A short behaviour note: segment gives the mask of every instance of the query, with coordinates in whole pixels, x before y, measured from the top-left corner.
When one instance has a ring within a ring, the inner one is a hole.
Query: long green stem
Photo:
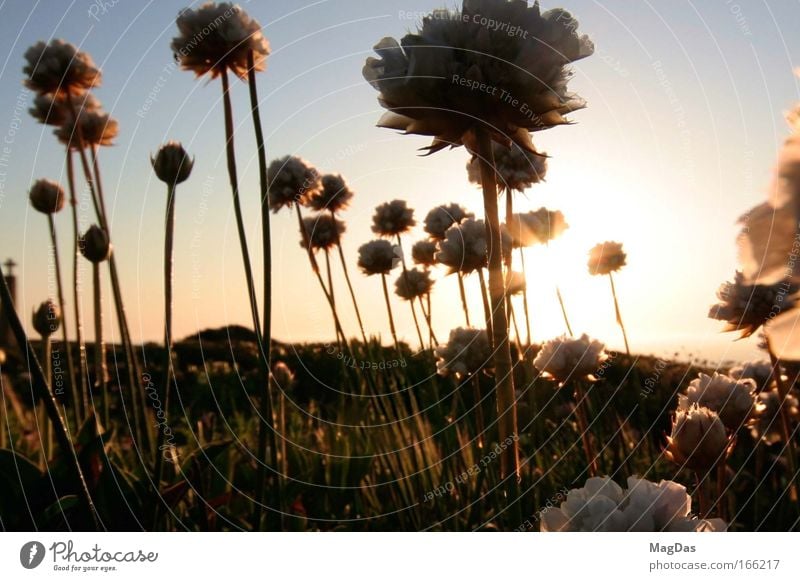
[[[608,273],[609,278],[615,307],[616,320],[621,329],[623,335],[624,343],[627,355],[630,356],[630,352],[628,340],[626,330],[624,325],[622,319],[617,296],[613,275],[611,272]]]
[[[104,430],[108,431],[110,426],[109,401],[107,390],[107,377],[106,352],[103,334],[102,293],[99,263],[93,263],[92,267],[93,273],[94,324],[95,338],[94,354],[95,358],[95,385],[101,393],[103,410],[103,424]]]

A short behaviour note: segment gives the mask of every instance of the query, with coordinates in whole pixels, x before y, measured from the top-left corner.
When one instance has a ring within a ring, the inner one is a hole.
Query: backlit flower
[[[395,200],[382,204],[376,207],[372,220],[372,231],[380,236],[389,237],[393,237],[406,232],[416,224],[413,214],[413,209],[408,208],[405,200]]]
[[[80,239],[80,244],[79,246],[81,254],[89,261],[96,264],[104,261],[108,259],[112,251],[112,247],[108,235],[103,229],[96,225],[92,225]]]
[[[252,18],[238,5],[227,2],[216,3],[206,2],[196,9],[183,9],[175,20],[180,34],[172,40],[171,45],[175,58],[184,70],[193,71],[198,77],[207,74],[214,78],[227,69],[240,78],[246,78],[248,71],[247,53],[253,51],[254,69],[259,72],[265,70],[266,58],[270,51],[269,43],[263,35],[259,22]]]
[[[315,216],[306,217],[302,220],[312,249],[317,250],[327,250],[336,246],[339,242],[346,228],[345,223],[341,220],[335,218],[329,214],[322,213]],[[301,240],[301,246],[305,247],[305,241]]]
[[[287,155],[272,161],[268,168],[269,196],[270,207],[275,214],[284,207],[290,207],[294,202],[304,206],[310,199],[317,195],[322,187],[320,176],[316,169],[299,157]]]
[[[70,97],[69,101],[65,98],[58,99],[48,94],[43,94],[37,95],[34,99],[32,107],[28,109],[30,115],[40,123],[53,126],[60,127],[68,120],[73,118],[73,108],[75,112],[86,111],[95,111],[101,108],[100,102],[90,93],[87,93]]]
[[[495,142],[493,146],[494,164],[498,189],[507,192],[515,191],[522,192],[531,186],[544,180],[547,167],[547,157],[541,154],[535,154],[527,150],[523,150],[516,145],[505,147]],[[480,159],[474,154],[467,164],[468,178],[471,183],[481,185]]]
[[[727,526],[721,519],[699,519],[691,517],[691,498],[684,486],[672,481],[661,480],[658,484],[632,476],[627,479],[628,489],[624,490],[608,477],[590,477],[583,488],[570,490],[565,501],[561,503],[559,508],[550,508],[541,512],[541,532],[627,532],[705,532],[724,531]]]
[[[569,379],[593,379],[595,374],[608,357],[606,353],[604,344],[583,334],[579,339],[563,336],[551,340],[542,345],[533,363],[536,368],[545,374],[558,380],[563,384]]]
[[[362,245],[358,250],[358,265],[366,275],[389,274],[400,262],[400,257],[398,249],[386,240],[375,240]]]
[[[756,384],[756,390],[759,391],[769,389],[771,381],[773,378],[773,365],[769,360],[762,361],[753,361],[733,367],[729,370],[728,375],[735,379],[752,379]]]
[[[47,43],[40,41],[28,48],[24,56],[26,63],[22,69],[26,77],[25,86],[38,93],[64,97],[68,95],[79,95],[94,87],[99,86],[101,82],[101,74],[89,54],[78,50],[76,46],[59,39],[54,39]]]
[[[756,421],[752,424],[751,433],[754,438],[760,438],[771,445],[783,440],[781,417],[780,410],[782,401],[790,420],[795,422],[800,420],[800,404],[795,390],[791,391],[784,400],[776,388],[759,393],[756,397],[755,415]]]
[[[411,251],[413,261],[417,264],[426,267],[430,267],[436,264],[435,256],[437,249],[436,243],[430,240],[420,240],[413,245]]]
[[[606,242],[595,245],[590,251],[589,254],[588,268],[591,275],[605,275],[620,270],[626,263],[626,254],[622,248],[622,244],[617,242]]]
[[[78,114],[78,122],[80,126],[81,136],[85,147],[113,145],[113,140],[117,137],[119,130],[118,122],[100,109],[81,109]],[[64,144],[69,144],[71,148],[76,149],[80,146],[78,131],[75,123],[75,119],[70,116],[65,121],[63,125],[57,128],[54,132],[59,141]]]
[[[438,247],[439,249],[435,256],[438,262],[448,267],[450,273],[460,272],[464,274],[468,274],[478,269],[488,267],[486,227],[484,221],[468,218],[461,223],[454,225],[446,232],[445,239],[439,242]],[[510,247],[510,237],[503,231],[502,243],[506,252]]]
[[[506,224],[507,229],[512,238],[514,247],[529,247],[538,244],[544,244],[560,236],[569,227],[562,212],[557,210],[553,211],[543,207],[535,211],[512,214],[512,224]]]
[[[63,209],[66,199],[65,193],[62,187],[56,182],[45,179],[40,179],[33,184],[29,192],[29,197],[32,207],[38,211],[45,214],[52,214],[58,212]]]
[[[708,408],[717,413],[725,426],[731,430],[738,430],[749,418],[753,412],[756,383],[751,379],[738,380],[715,372],[712,377],[701,372],[698,377],[690,383],[685,394],[679,397],[679,410],[687,410],[694,404]]]
[[[533,152],[529,132],[567,123],[564,114],[584,106],[583,100],[567,91],[568,64],[592,54],[594,47],[587,37],[577,35],[577,20],[564,10],[558,9],[541,13],[538,2],[532,6],[517,0],[464,0],[461,12],[438,10],[424,18],[418,32],[404,36],[400,44],[394,38],[384,38],[374,47],[380,58],[368,58],[362,73],[379,93],[378,102],[388,110],[378,122],[379,126],[434,137],[433,142],[427,149],[432,153],[445,147],[466,144],[471,151],[475,151],[474,128],[481,125],[491,132],[494,140],[507,145],[513,141],[522,148]],[[506,31],[487,26],[487,22],[506,23],[525,34],[509,35]]]
[[[433,208],[426,216],[424,222],[424,231],[434,240],[443,240],[447,231],[452,225],[460,223],[469,218],[474,218],[474,215],[458,204],[452,203]]]
[[[51,298],[39,305],[39,307],[33,312],[32,320],[32,324],[37,333],[43,338],[47,338],[56,332],[60,327],[62,314],[60,308]]]
[[[321,186],[308,201],[308,205],[313,209],[317,211],[325,211],[336,213],[346,209],[354,195],[354,193],[348,186],[342,175],[327,174],[322,177],[321,182]]]
[[[187,179],[190,175],[193,167],[194,161],[188,154],[180,142],[174,141],[170,141],[160,147],[155,157],[151,157],[151,163],[157,177],[163,182],[170,186],[181,183]]]
[[[409,300],[426,295],[431,292],[434,283],[428,271],[415,269],[402,271],[395,282],[395,293],[402,299]]]
[[[695,470],[706,471],[713,467],[724,455],[729,443],[725,426],[719,417],[717,413],[705,407],[700,407],[695,404],[686,409],[679,409],[676,413],[672,428],[671,435],[667,439],[668,446],[664,454],[676,464]]]
[[[470,328],[456,328],[451,331],[446,344],[437,346],[435,350],[437,373],[444,376],[453,375],[461,377],[467,377],[482,370],[491,369],[493,364],[489,346],[488,336],[485,330]]]

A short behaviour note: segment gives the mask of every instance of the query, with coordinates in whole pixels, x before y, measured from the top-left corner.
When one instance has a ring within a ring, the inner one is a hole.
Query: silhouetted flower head
[[[596,245],[590,250],[589,255],[588,268],[591,275],[605,275],[619,270],[626,265],[626,253],[623,251],[621,243],[608,241]]]
[[[44,302],[33,312],[32,321],[33,327],[40,336],[45,339],[55,333],[60,328],[62,312],[59,306],[51,298]]]
[[[448,229],[455,224],[459,224],[468,218],[474,218],[474,215],[458,204],[452,203],[433,208],[427,215],[424,221],[424,231],[434,240],[443,240]]]
[[[768,390],[773,379],[773,366],[771,362],[767,360],[761,361],[751,361],[731,368],[728,373],[731,378],[739,380],[744,379],[752,379],[756,384],[756,391]]]
[[[406,232],[417,224],[413,216],[413,209],[408,208],[405,200],[394,200],[383,204],[376,207],[373,217],[372,231],[380,236],[389,237],[393,237]]]
[[[426,267],[430,267],[436,264],[435,256],[437,249],[436,243],[430,240],[420,240],[413,245],[411,251],[413,261],[417,264]]]
[[[89,54],[78,50],[76,46],[59,39],[55,39],[47,43],[40,41],[28,48],[24,56],[26,63],[23,68],[23,72],[26,76],[25,85],[35,92],[60,97],[79,95],[94,87],[99,86],[101,82],[101,74]]]
[[[326,213],[322,213],[315,216],[305,217],[303,221],[304,226],[308,240],[313,250],[327,250],[335,246],[340,242],[341,236],[345,231],[346,227],[344,222]],[[301,246],[306,247],[305,240],[301,240]]]
[[[580,338],[561,336],[544,343],[538,353],[533,363],[536,368],[547,376],[556,379],[562,384],[569,380],[594,379],[594,375],[608,358],[604,344],[583,334]]]
[[[366,275],[389,274],[400,262],[400,258],[399,249],[386,240],[375,240],[362,245],[359,249],[358,265]]]
[[[545,155],[537,154],[524,150],[513,144],[509,148],[495,142],[493,145],[494,163],[498,190],[509,192],[517,191],[521,192],[533,185],[544,180],[547,167],[547,159]],[[468,178],[471,183],[481,185],[480,159],[474,154],[467,164]]]
[[[34,99],[32,107],[28,109],[30,115],[40,123],[53,126],[59,127],[74,117],[73,112],[88,111],[95,111],[101,108],[100,102],[90,93],[69,97],[69,102],[66,97],[56,98],[49,94],[38,94]]]
[[[248,73],[248,52],[253,51],[254,71],[264,71],[270,50],[269,43],[263,35],[259,22],[249,16],[246,11],[239,6],[228,2],[207,2],[195,9],[188,8],[181,11],[176,19],[179,35],[172,40],[171,45],[175,58],[184,70],[193,71],[198,77],[209,73],[213,79],[227,69],[240,78],[245,79]]]
[[[170,141],[160,147],[155,157],[151,157],[151,163],[158,179],[170,186],[181,183],[187,179],[190,175],[193,167],[194,161],[188,154],[180,142],[174,141]]]
[[[395,282],[395,293],[402,299],[409,300],[426,295],[431,292],[434,282],[431,278],[429,271],[414,269],[402,271]]]
[[[511,236],[514,247],[529,247],[538,244],[544,244],[560,236],[569,227],[562,212],[557,210],[553,211],[543,207],[536,210],[523,213],[513,213],[511,225],[506,224],[506,228]]]
[[[726,428],[717,413],[707,408],[694,404],[686,409],[679,409],[676,413],[673,423],[671,434],[667,439],[667,447],[665,454],[670,460],[681,466],[695,470],[706,471],[713,467],[724,455],[729,444]]]
[[[593,477],[588,479],[583,488],[570,490],[565,501],[561,503],[559,508],[549,508],[541,513],[541,532],[690,532],[718,532],[726,530],[727,524],[720,519],[699,519],[691,517],[691,498],[685,487],[675,482],[662,480],[659,484],[632,476],[627,479],[627,490],[624,490],[608,477]]]
[[[688,387],[685,395],[679,396],[679,410],[687,410],[694,404],[708,408],[717,413],[725,426],[729,429],[735,431],[745,424],[753,412],[756,383],[751,379],[738,380],[722,374],[714,373],[712,377],[701,372],[697,379],[693,380]]]
[[[435,256],[438,262],[448,267],[450,273],[460,272],[464,274],[468,274],[478,269],[488,267],[488,248],[486,228],[484,221],[469,218],[458,224],[451,226],[447,231],[444,239],[437,244],[439,249]],[[511,239],[504,230],[501,237],[504,249],[507,253],[510,249]]]
[[[290,388],[294,382],[295,377],[290,368],[284,362],[280,361],[272,365],[272,379],[281,390],[286,390]]]
[[[445,147],[464,145],[476,152],[474,127],[487,127],[495,141],[508,145],[513,141],[524,149],[534,151],[529,132],[567,123],[564,114],[584,106],[583,100],[568,92],[569,64],[593,53],[593,46],[587,37],[577,34],[578,23],[568,12],[558,9],[542,13],[538,3],[530,7],[520,0],[464,0],[461,12],[438,10],[424,18],[417,33],[406,35],[399,44],[394,38],[384,38],[374,47],[380,58],[368,58],[362,73],[379,93],[378,101],[387,111],[377,125],[410,133],[432,136],[434,141],[427,149],[432,153]],[[495,30],[488,22],[505,23],[521,34],[509,35],[507,30]]]
[[[751,428],[751,435],[755,438],[759,438],[770,444],[774,444],[783,441],[781,417],[780,410],[782,404],[791,422],[800,421],[800,403],[795,390],[790,391],[784,400],[776,387],[762,392],[756,396],[755,417],[756,419]]]
[[[119,130],[118,122],[100,109],[81,109],[77,115],[84,147],[103,146],[113,145],[113,140],[117,137]],[[65,121],[63,125],[56,129],[54,133],[60,142],[74,149],[78,149],[80,144],[78,129],[74,119],[70,116]]]
[[[46,214],[52,214],[60,211],[65,207],[66,197],[63,188],[55,181],[44,179],[38,179],[32,186],[29,192],[29,197],[32,207],[39,212]]]
[[[308,205],[313,209],[317,211],[325,211],[336,213],[346,209],[354,195],[354,193],[348,186],[342,175],[327,174],[322,177],[321,182],[321,187],[308,201]]]
[[[106,260],[111,256],[112,248],[108,235],[103,229],[96,225],[92,225],[81,238],[79,247],[82,254],[86,259],[95,264]]]
[[[306,205],[310,199],[316,196],[322,187],[320,176],[316,169],[299,157],[293,156],[285,156],[272,161],[268,167],[269,199],[271,210],[276,213],[284,207],[289,207],[294,203]]]
[[[493,363],[490,350],[488,336],[485,330],[470,328],[456,328],[451,331],[447,343],[436,347],[435,352],[437,359],[436,365],[438,374],[444,376],[454,375],[458,377],[468,377],[482,370],[487,371],[493,368]]]

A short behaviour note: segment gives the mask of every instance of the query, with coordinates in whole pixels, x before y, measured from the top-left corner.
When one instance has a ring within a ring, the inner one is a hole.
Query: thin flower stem
[[[587,467],[590,477],[596,476],[598,472],[597,459],[593,450],[586,414],[585,405],[587,396],[583,390],[579,380],[575,380],[575,386],[574,397],[576,402],[575,413],[587,463]]]
[[[429,331],[430,348],[434,349],[435,345],[438,341],[437,340],[432,326],[431,311],[431,294],[429,291],[425,296],[425,300],[424,302],[420,296],[420,306],[427,325],[428,325]],[[426,310],[425,303],[427,301],[427,308]]]
[[[409,301],[410,308],[420,344],[420,349],[424,351],[424,340],[423,340],[415,308],[416,297],[412,297]],[[401,262],[404,276],[407,276],[407,269],[401,237],[399,234],[396,236],[399,252],[400,250]]]
[[[699,518],[703,519],[709,517],[709,509],[704,489],[704,484],[705,478],[701,478],[700,473],[695,470],[695,478],[696,484],[695,489],[698,498],[699,512]]]
[[[368,342],[367,337],[365,333],[360,311],[358,305],[349,274],[341,241],[337,241],[337,247],[344,275],[352,301],[364,345],[366,346]]]
[[[39,403],[39,413],[37,418],[37,422],[41,429],[39,434],[40,446],[40,466],[42,470],[46,470],[48,465],[48,460],[52,452],[53,444],[53,437],[51,424],[46,413],[44,398]],[[42,338],[43,371],[48,384],[52,386],[52,342],[49,335]]]
[[[466,298],[465,288],[463,278],[462,272],[457,272],[458,281],[460,296],[465,317],[466,326],[471,328],[468,305]]]
[[[789,481],[789,498],[797,504],[798,498],[797,486],[795,480],[798,473],[797,464],[798,452],[796,444],[792,436],[791,421],[787,404],[787,399],[791,391],[791,385],[787,385],[783,379],[779,361],[774,351],[770,342],[769,335],[766,335],[767,348],[773,368],[773,375],[775,378],[781,400],[780,404],[779,413],[781,420],[781,429],[784,442],[784,448],[791,473]]]
[[[486,283],[482,267],[477,270],[484,311],[487,336],[489,340],[490,351],[494,351],[493,342],[494,344],[494,335],[493,330],[492,315]]]
[[[478,125],[475,130],[480,167],[488,244],[489,288],[492,304],[494,359],[499,441],[508,445],[501,454],[500,471],[501,478],[507,478],[504,488],[505,501],[515,522],[522,522],[519,500],[519,445],[513,372],[508,331],[508,322],[505,306],[505,292],[501,234],[499,217],[495,168],[491,137],[483,126]]]
[[[520,246],[519,250],[522,273],[526,283],[523,289],[523,305],[525,317],[527,346],[530,346],[532,341],[531,328],[529,313],[529,309],[527,287],[526,260],[525,259],[524,248]]]
[[[559,302],[566,328],[568,333],[570,337],[574,336],[573,330],[570,324],[565,305],[562,294],[560,288],[558,284],[556,284],[555,289],[557,298]],[[547,249],[549,250],[549,240],[546,244]]]
[[[390,328],[394,343],[398,354],[402,354],[397,336],[394,320],[392,312],[389,294],[386,276],[385,274],[381,274],[381,278],[384,296],[389,320]]]
[[[74,363],[69,343],[68,330],[68,323],[66,313],[66,302],[64,296],[63,284],[58,244],[54,219],[52,214],[48,214],[48,221],[53,255],[59,305],[62,314],[61,321],[61,327],[63,347],[66,352],[67,368],[73,406],[79,401],[79,392],[76,380]],[[76,426],[78,426],[78,417],[76,414],[75,418]]]
[[[102,293],[100,271],[100,263],[92,263],[93,279],[94,330],[95,334],[94,356],[95,378],[95,385],[101,393],[103,410],[103,427],[105,431],[109,430],[110,423],[109,404],[109,400],[107,390],[107,381],[106,352],[103,336]]]
[[[483,405],[479,377],[477,374],[472,374],[471,381],[473,389],[474,405],[476,410],[477,428],[478,432],[476,441],[478,449],[483,449],[484,445],[484,441],[485,423],[483,413]]]
[[[525,353],[525,351],[521,342],[522,341],[520,332],[517,321],[516,313],[513,305],[511,296],[507,296],[507,309],[510,314],[515,336],[515,341],[518,351],[519,357],[522,358]]]
[[[334,290],[332,272],[329,253],[328,249],[325,249],[324,251],[327,282],[327,287],[333,311],[336,312],[335,292]],[[334,314],[334,324],[337,329],[337,335],[338,333],[338,328],[336,320],[336,316]]]
[[[13,334],[28,363],[34,389],[39,393],[43,402],[48,416],[54,427],[55,437],[64,459],[73,475],[78,496],[91,517],[96,529],[101,530],[102,526],[98,516],[82,470],[73,446],[65,423],[34,350],[25,332],[14,305],[5,277],[0,276],[0,303],[5,307],[4,311]]]
[[[613,275],[611,272],[608,273],[609,278],[614,302],[616,317],[617,322],[621,329],[623,335],[624,343],[627,355],[630,356],[630,352],[628,340],[626,330],[624,325],[622,319],[617,296]]]

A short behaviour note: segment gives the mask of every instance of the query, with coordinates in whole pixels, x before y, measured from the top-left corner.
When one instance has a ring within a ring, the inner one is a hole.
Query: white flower
[[[416,224],[413,214],[413,209],[408,208],[405,200],[395,200],[382,204],[376,207],[373,217],[372,231],[380,236],[393,237],[406,232]]]
[[[435,257],[438,262],[448,267],[450,273],[460,272],[464,274],[468,274],[478,269],[488,267],[488,248],[485,221],[468,218],[459,224],[455,224],[448,229],[443,240],[438,245],[439,249]],[[510,250],[511,240],[506,231],[502,231],[502,242],[505,253]]]
[[[691,498],[683,486],[675,482],[662,480],[658,484],[632,476],[627,479],[627,487],[625,491],[608,477],[594,477],[587,480],[584,488],[570,490],[565,501],[557,508],[551,508],[543,512],[540,527],[542,532],[657,532],[724,531],[727,525],[720,519],[696,519],[691,517]]]
[[[448,229],[455,224],[459,224],[469,218],[474,218],[474,215],[458,204],[452,203],[433,208],[427,215],[424,221],[424,230],[433,240],[443,240]]]
[[[358,265],[366,275],[387,274],[399,264],[400,260],[398,249],[389,242],[385,240],[375,240],[362,245],[359,249]]]
[[[773,375],[773,366],[771,362],[767,360],[749,362],[734,367],[729,370],[728,375],[735,379],[751,379],[755,381],[758,391],[768,389]]]
[[[596,245],[590,250],[589,255],[588,268],[591,275],[605,275],[620,270],[626,263],[626,253],[623,251],[621,243],[608,241]]]
[[[547,167],[547,157],[543,154],[536,154],[520,148],[514,144],[510,147],[505,147],[497,143],[493,143],[494,165],[498,189],[507,192],[516,191],[521,192],[531,186],[544,180]],[[481,185],[480,160],[476,154],[467,163],[468,178],[471,183]]]
[[[678,464],[696,470],[706,471],[713,467],[723,456],[729,444],[725,426],[716,412],[704,407],[693,405],[687,409],[679,409],[676,413],[671,434],[667,439],[668,446],[665,454],[669,459]]]
[[[577,35],[577,22],[568,12],[558,9],[542,13],[538,3],[530,7],[520,1],[492,0],[464,0],[461,12],[438,10],[424,19],[418,33],[406,35],[399,44],[394,38],[384,38],[374,47],[380,58],[368,58],[362,73],[379,93],[379,103],[389,111],[377,122],[380,126],[433,137],[429,152],[464,144],[475,152],[474,127],[480,125],[491,131],[494,140],[507,145],[513,141],[522,148],[533,151],[529,133],[566,123],[564,114],[584,106],[583,101],[567,91],[568,64],[592,54],[593,46],[587,37]],[[485,25],[486,21],[505,23],[525,33],[513,36]]]
[[[431,292],[433,286],[433,282],[428,271],[418,269],[414,268],[401,273],[395,282],[395,292],[402,299],[409,300],[426,295]]]
[[[456,328],[451,331],[446,344],[437,346],[435,350],[437,371],[439,375],[447,376],[452,374],[461,377],[466,377],[482,370],[491,369],[493,364],[489,346],[488,336],[485,330],[470,328]]]
[[[272,161],[268,168],[269,198],[270,207],[275,214],[284,207],[290,207],[294,202],[304,206],[309,199],[317,195],[322,186],[319,174],[316,169],[299,157],[287,155]]]
[[[697,379],[693,380],[688,387],[685,395],[679,396],[679,410],[687,410],[694,404],[706,407],[716,412],[727,428],[735,431],[745,424],[753,412],[756,383],[750,379],[737,380],[725,375],[716,373],[712,376],[700,373]]]
[[[175,20],[180,34],[172,40],[171,45],[175,58],[184,70],[192,70],[198,77],[210,73],[212,78],[217,77],[227,68],[239,78],[246,78],[248,73],[248,53],[252,51],[254,59],[254,70],[263,72],[269,49],[269,43],[262,34],[259,22],[251,18],[240,6],[225,2],[218,3],[206,2],[196,9],[183,9]]]
[[[533,363],[538,370],[564,383],[569,379],[591,379],[608,357],[606,353],[604,344],[583,334],[580,338],[572,338],[564,336],[558,337],[547,342],[540,349]]]
[[[101,73],[94,63],[90,55],[77,49],[74,45],[59,39],[55,39],[46,44],[40,40],[26,51],[24,57],[26,61],[23,72],[26,76],[25,85],[37,93],[62,97],[80,95],[92,88],[101,85]]]

